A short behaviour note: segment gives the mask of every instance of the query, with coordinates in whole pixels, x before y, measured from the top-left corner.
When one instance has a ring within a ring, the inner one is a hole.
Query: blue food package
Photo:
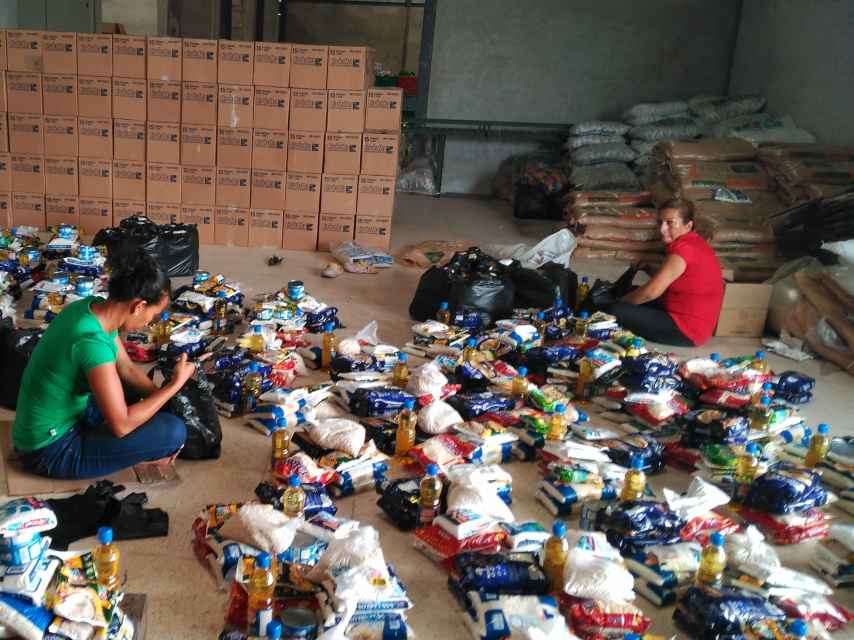
[[[384,388],[359,388],[354,391],[349,402],[351,412],[356,416],[365,417],[380,417],[394,415],[404,409],[408,400],[415,400],[415,396],[396,388],[388,387]]]
[[[595,529],[605,532],[609,542],[620,550],[621,554],[626,555],[637,553],[650,546],[664,544],[671,544],[681,540],[680,532],[686,521],[668,508],[664,504],[651,501],[623,501],[596,512],[595,519]]]
[[[757,510],[779,515],[802,511],[824,505],[828,500],[827,492],[823,487],[819,475],[807,469],[790,464],[784,463],[756,478],[750,486],[745,502],[746,506]]]
[[[405,478],[404,479],[388,480],[380,485],[378,489],[382,494],[377,504],[401,531],[412,530],[418,526],[419,516],[419,506],[420,488],[417,479]]]
[[[548,593],[548,580],[539,565],[535,554],[522,552],[506,552],[493,554],[463,553],[453,557],[453,567],[448,581],[456,581],[461,591],[482,591],[500,594],[534,594],[539,595]]]
[[[674,613],[674,620],[695,638],[742,638],[742,626],[764,620],[785,620],[785,614],[765,598],[750,592],[732,588],[689,587],[679,602]]]
[[[471,420],[484,413],[502,411],[512,409],[515,405],[515,400],[507,397],[489,392],[483,392],[481,393],[473,393],[457,394],[448,398],[446,402],[452,406],[465,420]]]
[[[716,409],[701,409],[686,413],[681,419],[684,429],[681,443],[688,448],[698,448],[704,444],[742,444],[746,442],[749,429],[749,421],[745,416]]]
[[[338,374],[357,372],[372,371],[383,372],[384,366],[379,363],[375,357],[365,354],[360,354],[353,356],[340,356],[333,358],[330,364],[330,371],[334,380]]]
[[[629,468],[632,458],[639,458],[643,463],[643,470],[647,473],[653,473],[661,470],[664,464],[662,457],[665,447],[655,438],[649,435],[641,434],[635,434],[616,439],[610,439],[597,442],[599,445],[607,447],[606,453],[613,463]]]
[[[816,380],[808,375],[794,371],[788,370],[780,374],[775,386],[775,396],[786,395],[795,395],[811,393],[815,388]]]

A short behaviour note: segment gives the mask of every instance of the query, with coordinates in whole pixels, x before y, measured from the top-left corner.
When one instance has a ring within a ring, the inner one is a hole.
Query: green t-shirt
[[[83,413],[91,394],[86,377],[88,370],[106,363],[115,362],[117,357],[116,332],[106,333],[91,310],[91,304],[101,299],[89,297],[70,304],[51,323],[34,350],[23,376],[18,397],[15,421],[12,434],[14,446],[18,451],[27,452],[47,446],[64,435]]]

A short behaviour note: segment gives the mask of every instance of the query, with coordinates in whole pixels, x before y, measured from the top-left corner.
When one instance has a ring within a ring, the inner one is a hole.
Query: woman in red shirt
[[[654,342],[676,346],[701,346],[712,336],[718,320],[724,292],[724,286],[720,265],[714,252],[707,242],[694,232],[694,208],[690,201],[674,199],[663,204],[659,209],[660,232],[666,247],[667,258],[648,282],[625,295],[620,301],[609,306],[606,311],[614,315],[622,326],[636,334]]]

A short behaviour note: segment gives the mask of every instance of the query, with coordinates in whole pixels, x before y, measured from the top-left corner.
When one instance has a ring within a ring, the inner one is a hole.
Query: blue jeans
[[[56,441],[40,449],[30,452],[18,452],[18,457],[29,470],[39,475],[61,479],[88,479],[102,477],[145,461],[153,461],[172,455],[182,447],[187,437],[187,431],[184,422],[173,414],[161,411],[123,438],[116,437],[107,427],[95,402],[91,400],[84,413],[72,427]]]

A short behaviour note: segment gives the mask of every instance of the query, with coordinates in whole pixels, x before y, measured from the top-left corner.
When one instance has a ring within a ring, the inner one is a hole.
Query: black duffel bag
[[[0,406],[15,410],[21,382],[25,369],[38,342],[43,334],[42,330],[30,329],[15,329],[10,318],[3,318],[0,322],[0,374],[4,383],[0,387]]]
[[[554,305],[556,294],[559,293],[563,301],[574,307],[577,294],[578,277],[574,272],[558,263],[550,262],[535,270],[522,268],[515,269],[510,274],[514,284],[515,296],[513,304],[514,308],[547,308]]]

